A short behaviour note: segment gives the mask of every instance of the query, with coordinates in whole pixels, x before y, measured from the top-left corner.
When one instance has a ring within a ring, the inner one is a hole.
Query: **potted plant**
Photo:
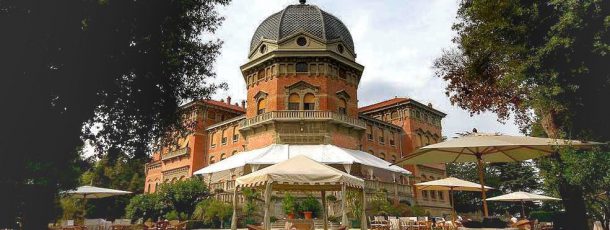
[[[285,193],[285,195],[282,201],[282,207],[284,211],[284,212],[287,216],[288,219],[294,219],[294,214],[296,210],[296,201],[294,197],[290,194],[289,193]]]
[[[313,215],[313,213],[318,213],[321,208],[321,206],[318,200],[314,197],[310,195],[304,199],[301,203],[301,208],[303,212],[305,219],[312,219]]]

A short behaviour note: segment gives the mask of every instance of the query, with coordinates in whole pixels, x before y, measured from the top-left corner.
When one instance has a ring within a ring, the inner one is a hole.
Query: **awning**
[[[412,174],[408,170],[391,164],[391,163],[363,151],[347,149],[331,145],[298,145],[274,144],[263,148],[242,152],[201,169],[193,174],[207,174],[221,172],[250,165],[269,165],[276,164],[296,156],[302,155],[321,163],[326,164],[335,164],[339,165],[352,164],[359,164],[403,174]]]

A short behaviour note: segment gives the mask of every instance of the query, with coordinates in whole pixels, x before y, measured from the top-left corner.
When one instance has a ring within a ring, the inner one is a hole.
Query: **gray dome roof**
[[[346,26],[336,17],[326,12],[321,10],[316,5],[301,4],[296,5],[290,5],[283,10],[272,15],[263,21],[259,26],[252,37],[250,51],[252,52],[263,38],[278,41],[295,33],[300,31],[304,31],[318,38],[326,41],[328,40],[341,39],[347,48],[354,51],[354,44],[350,33]]]

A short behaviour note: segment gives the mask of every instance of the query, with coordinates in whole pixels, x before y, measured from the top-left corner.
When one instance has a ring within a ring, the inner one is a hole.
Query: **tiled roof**
[[[227,104],[229,103],[213,100],[202,100],[203,102],[207,104],[222,107],[231,110],[241,113],[246,113],[246,112],[245,108],[243,108],[237,105],[231,104]]]
[[[261,23],[252,37],[250,51],[252,52],[263,39],[269,39],[277,41],[281,40],[294,34],[300,32],[306,32],[324,41],[328,41],[338,39],[342,41],[350,50],[354,51],[354,45],[351,34],[341,20],[331,14],[319,9],[316,5],[302,4],[290,5],[283,10],[270,16]]]
[[[362,113],[378,109],[385,107],[402,103],[410,101],[412,99],[406,98],[394,98],[392,99],[380,102],[366,106],[359,108],[359,113]]]

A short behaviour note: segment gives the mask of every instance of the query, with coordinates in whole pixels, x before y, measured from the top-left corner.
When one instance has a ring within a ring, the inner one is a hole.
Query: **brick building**
[[[255,151],[277,145],[331,146],[352,151],[365,152],[384,160],[388,165],[418,148],[441,140],[441,119],[446,115],[432,107],[407,98],[394,98],[358,109],[358,89],[364,66],[356,62],[355,48],[349,31],[339,19],[314,5],[298,4],[289,6],[264,20],[253,35],[247,62],[240,67],[247,86],[247,100],[240,105],[232,104],[230,97],[221,101],[206,100],[189,103],[183,108],[192,108],[192,115],[188,117],[197,123],[196,129],[186,138],[179,140],[178,147],[166,148],[153,154],[153,160],[146,165],[146,192],[154,192],[159,184],[190,177],[198,170],[210,165],[219,164],[237,154],[251,154]],[[448,214],[450,210],[447,192],[435,191],[414,191],[413,183],[446,177],[444,165],[414,165],[406,167],[413,174],[408,176],[366,166],[355,166],[347,171],[366,180],[368,192],[384,189],[392,191],[396,201],[403,201],[421,206],[434,215]],[[244,166],[241,170],[232,171],[227,175],[209,179],[211,189],[219,191],[219,196],[228,198],[234,185],[233,178],[254,171],[259,166]]]

